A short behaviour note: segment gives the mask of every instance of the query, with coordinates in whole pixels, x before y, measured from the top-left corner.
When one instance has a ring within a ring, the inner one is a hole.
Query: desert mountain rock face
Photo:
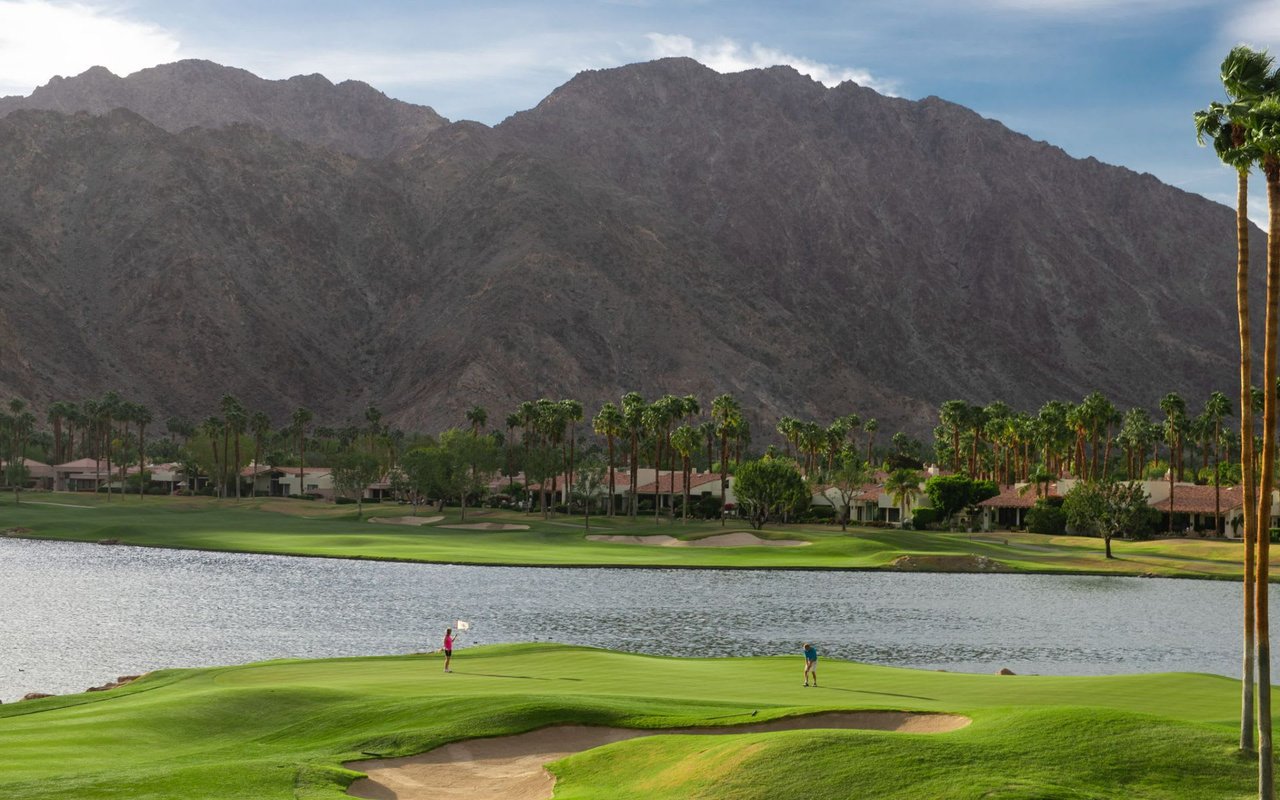
[[[160,412],[200,417],[227,391],[277,416],[301,404],[338,423],[374,402],[401,424],[434,428],[460,423],[462,410],[478,402],[496,413],[538,396],[581,398],[590,410],[624,392],[734,394],[769,428],[779,413],[824,419],[853,411],[920,434],[943,399],[1004,400],[1022,409],[1100,389],[1122,405],[1151,405],[1167,391],[1180,391],[1194,404],[1213,389],[1232,390],[1235,337],[1232,211],[1125,169],[1074,158],[948,102],[894,100],[848,83],[830,90],[785,67],[722,76],[690,60],[673,59],[578,75],[539,104],[495,127],[445,122],[427,109],[389,100],[363,84],[331,85],[318,76],[267,83],[241,71],[186,61],[120,79],[95,70],[1,103],[0,170],[0,391],[41,400],[90,397],[113,387]],[[231,84],[321,104],[310,129],[284,100],[237,100]],[[193,71],[209,73],[208,103],[185,107],[177,98]],[[25,103],[96,115],[9,109]]]
[[[320,75],[297,76],[286,80],[265,80],[246,71],[200,60],[186,60],[142,70],[122,79],[100,66],[70,78],[56,77],[27,97],[0,97],[0,117],[19,109],[54,110],[69,113],[81,111],[101,115],[120,107],[131,110],[173,134],[192,127],[219,128],[236,123],[250,124],[292,139],[363,157],[379,158],[420,139],[448,121],[429,108],[393,100],[363,82],[345,81],[336,85]]]

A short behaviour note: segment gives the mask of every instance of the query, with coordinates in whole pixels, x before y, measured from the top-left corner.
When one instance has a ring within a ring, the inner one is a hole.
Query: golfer
[[[444,671],[446,674],[451,672],[450,666],[453,644],[452,628],[447,628],[444,636],[443,645],[443,651],[445,656]]]
[[[804,678],[804,686],[809,686],[809,680],[812,674],[813,686],[818,687],[818,679],[816,669],[818,657],[816,649],[811,643],[803,643],[803,649],[805,661]]]

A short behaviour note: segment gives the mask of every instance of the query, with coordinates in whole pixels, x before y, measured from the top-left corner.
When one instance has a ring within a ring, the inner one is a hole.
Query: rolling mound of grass
[[[366,507],[366,519],[356,519],[354,506],[274,498],[223,500],[148,496],[144,498],[56,493],[27,493],[25,502],[15,506],[10,496],[0,497],[0,529],[25,528],[24,536],[81,541],[112,540],[132,545],[313,556],[499,565],[834,569],[894,569],[896,562],[929,571],[995,571],[1148,575],[1229,579],[1241,575],[1242,546],[1235,541],[1179,540],[1113,543],[1117,559],[1104,559],[1101,539],[1016,533],[971,534],[854,527],[843,533],[834,525],[774,525],[757,534],[766,539],[793,539],[808,542],[805,547],[663,547],[586,540],[587,533],[629,536],[665,535],[692,541],[744,528],[740,522],[655,522],[651,516],[636,519],[594,517],[588,531],[580,517],[558,516],[546,521],[538,514],[472,509],[464,522],[528,525],[529,530],[460,530],[447,527],[463,522],[457,509],[447,509],[441,521],[423,526],[370,525],[367,516],[399,517],[411,514],[407,506],[380,503]],[[1273,558],[1280,580],[1280,553]]]
[[[517,733],[562,723],[648,728],[725,725],[820,711],[878,709],[961,713],[974,723],[953,733],[925,735],[835,730],[795,731],[710,737],[662,735],[613,744],[553,764],[559,798],[945,797],[950,798],[1243,798],[1249,796],[1255,765],[1234,751],[1238,683],[1201,673],[1089,677],[1004,676],[927,672],[824,660],[822,689],[801,688],[799,657],[676,660],[564,645],[495,645],[461,651],[447,676],[437,655],[270,662],[232,667],[163,671],[116,690],[0,705],[0,796],[28,798],[340,798],[358,774],[340,765],[370,752],[386,757],[417,753],[459,739]]]

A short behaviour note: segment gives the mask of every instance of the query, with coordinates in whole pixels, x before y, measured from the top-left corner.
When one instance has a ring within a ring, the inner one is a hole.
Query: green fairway
[[[288,499],[214,500],[210,498],[128,497],[57,493],[28,493],[16,507],[11,497],[0,499],[0,530],[20,528],[19,536],[86,541],[115,540],[124,544],[229,551],[473,564],[759,568],[873,569],[909,568],[930,571],[976,571],[974,556],[996,561],[995,568],[1009,571],[1097,573],[1213,578],[1239,577],[1241,552],[1239,542],[1183,539],[1114,543],[1115,559],[1104,559],[1101,539],[1016,533],[968,534],[851,527],[847,533],[832,525],[772,525],[760,534],[766,538],[806,541],[807,547],[672,547],[588,541],[581,517],[558,516],[546,521],[538,514],[470,509],[465,522],[529,526],[528,530],[461,530],[442,527],[460,523],[458,509],[448,509],[440,522],[422,527],[369,523],[369,516],[394,517],[410,515],[408,506],[379,504],[366,507],[366,519],[356,519],[354,507]],[[633,522],[623,518],[592,518],[590,534],[637,536],[664,535],[683,540],[703,539],[747,527],[735,522],[657,522],[649,515]],[[911,565],[894,564],[903,556],[911,556]],[[1280,550],[1272,563],[1280,565]]]
[[[117,690],[0,705],[0,797],[43,798],[339,798],[357,774],[340,765],[363,754],[410,755],[456,739],[516,733],[565,722],[653,728],[731,724],[827,710],[884,709],[950,712],[971,717],[973,724],[956,732],[924,735],[851,730],[756,733],[712,738],[664,735],[616,743],[556,762],[558,798],[703,798],[852,797],[917,798],[1242,798],[1249,796],[1255,765],[1234,751],[1238,682],[1204,674],[1091,677],[1051,677],[954,674],[822,661],[822,688],[802,688],[800,658],[675,659],[546,644],[493,646],[460,651],[451,674],[443,674],[439,655],[272,662],[235,667],[164,671]]]

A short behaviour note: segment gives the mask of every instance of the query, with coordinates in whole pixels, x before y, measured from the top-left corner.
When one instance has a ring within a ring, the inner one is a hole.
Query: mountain
[[[264,80],[247,71],[200,60],[186,60],[142,70],[121,79],[103,67],[94,67],[73,78],[56,77],[27,97],[0,97],[0,117],[21,108],[104,114],[119,107],[132,110],[170,133],[178,133],[190,127],[218,128],[242,122],[306,143],[324,146],[354,155],[373,158],[385,156],[416,141],[448,121],[429,108],[393,100],[365,83],[349,80],[335,85],[320,75],[297,76],[286,80]]]
[[[1232,210],[1128,170],[1076,158],[946,101],[890,99],[850,83],[829,89],[785,67],[721,75],[685,58],[579,74],[540,103],[492,128],[476,123],[383,122],[346,142],[298,133],[304,115],[279,114],[273,124],[251,119],[226,82],[255,86],[249,74],[209,65],[216,102],[181,114],[155,101],[89,115],[14,109],[0,120],[0,264],[0,390],[41,399],[87,397],[113,387],[161,412],[201,417],[225,391],[277,415],[304,404],[337,423],[375,402],[400,424],[436,428],[461,422],[462,410],[478,402],[496,413],[538,396],[582,398],[589,410],[628,391],[737,395],[768,429],[780,413],[824,419],[854,411],[922,435],[943,399],[1004,400],[1022,409],[1100,389],[1120,405],[1153,405],[1165,392],[1180,391],[1191,401],[1234,384],[1234,231]],[[292,79],[330,87],[314,95],[329,121],[358,118],[356,102],[320,78]],[[186,63],[155,68],[146,97],[173,97]]]

